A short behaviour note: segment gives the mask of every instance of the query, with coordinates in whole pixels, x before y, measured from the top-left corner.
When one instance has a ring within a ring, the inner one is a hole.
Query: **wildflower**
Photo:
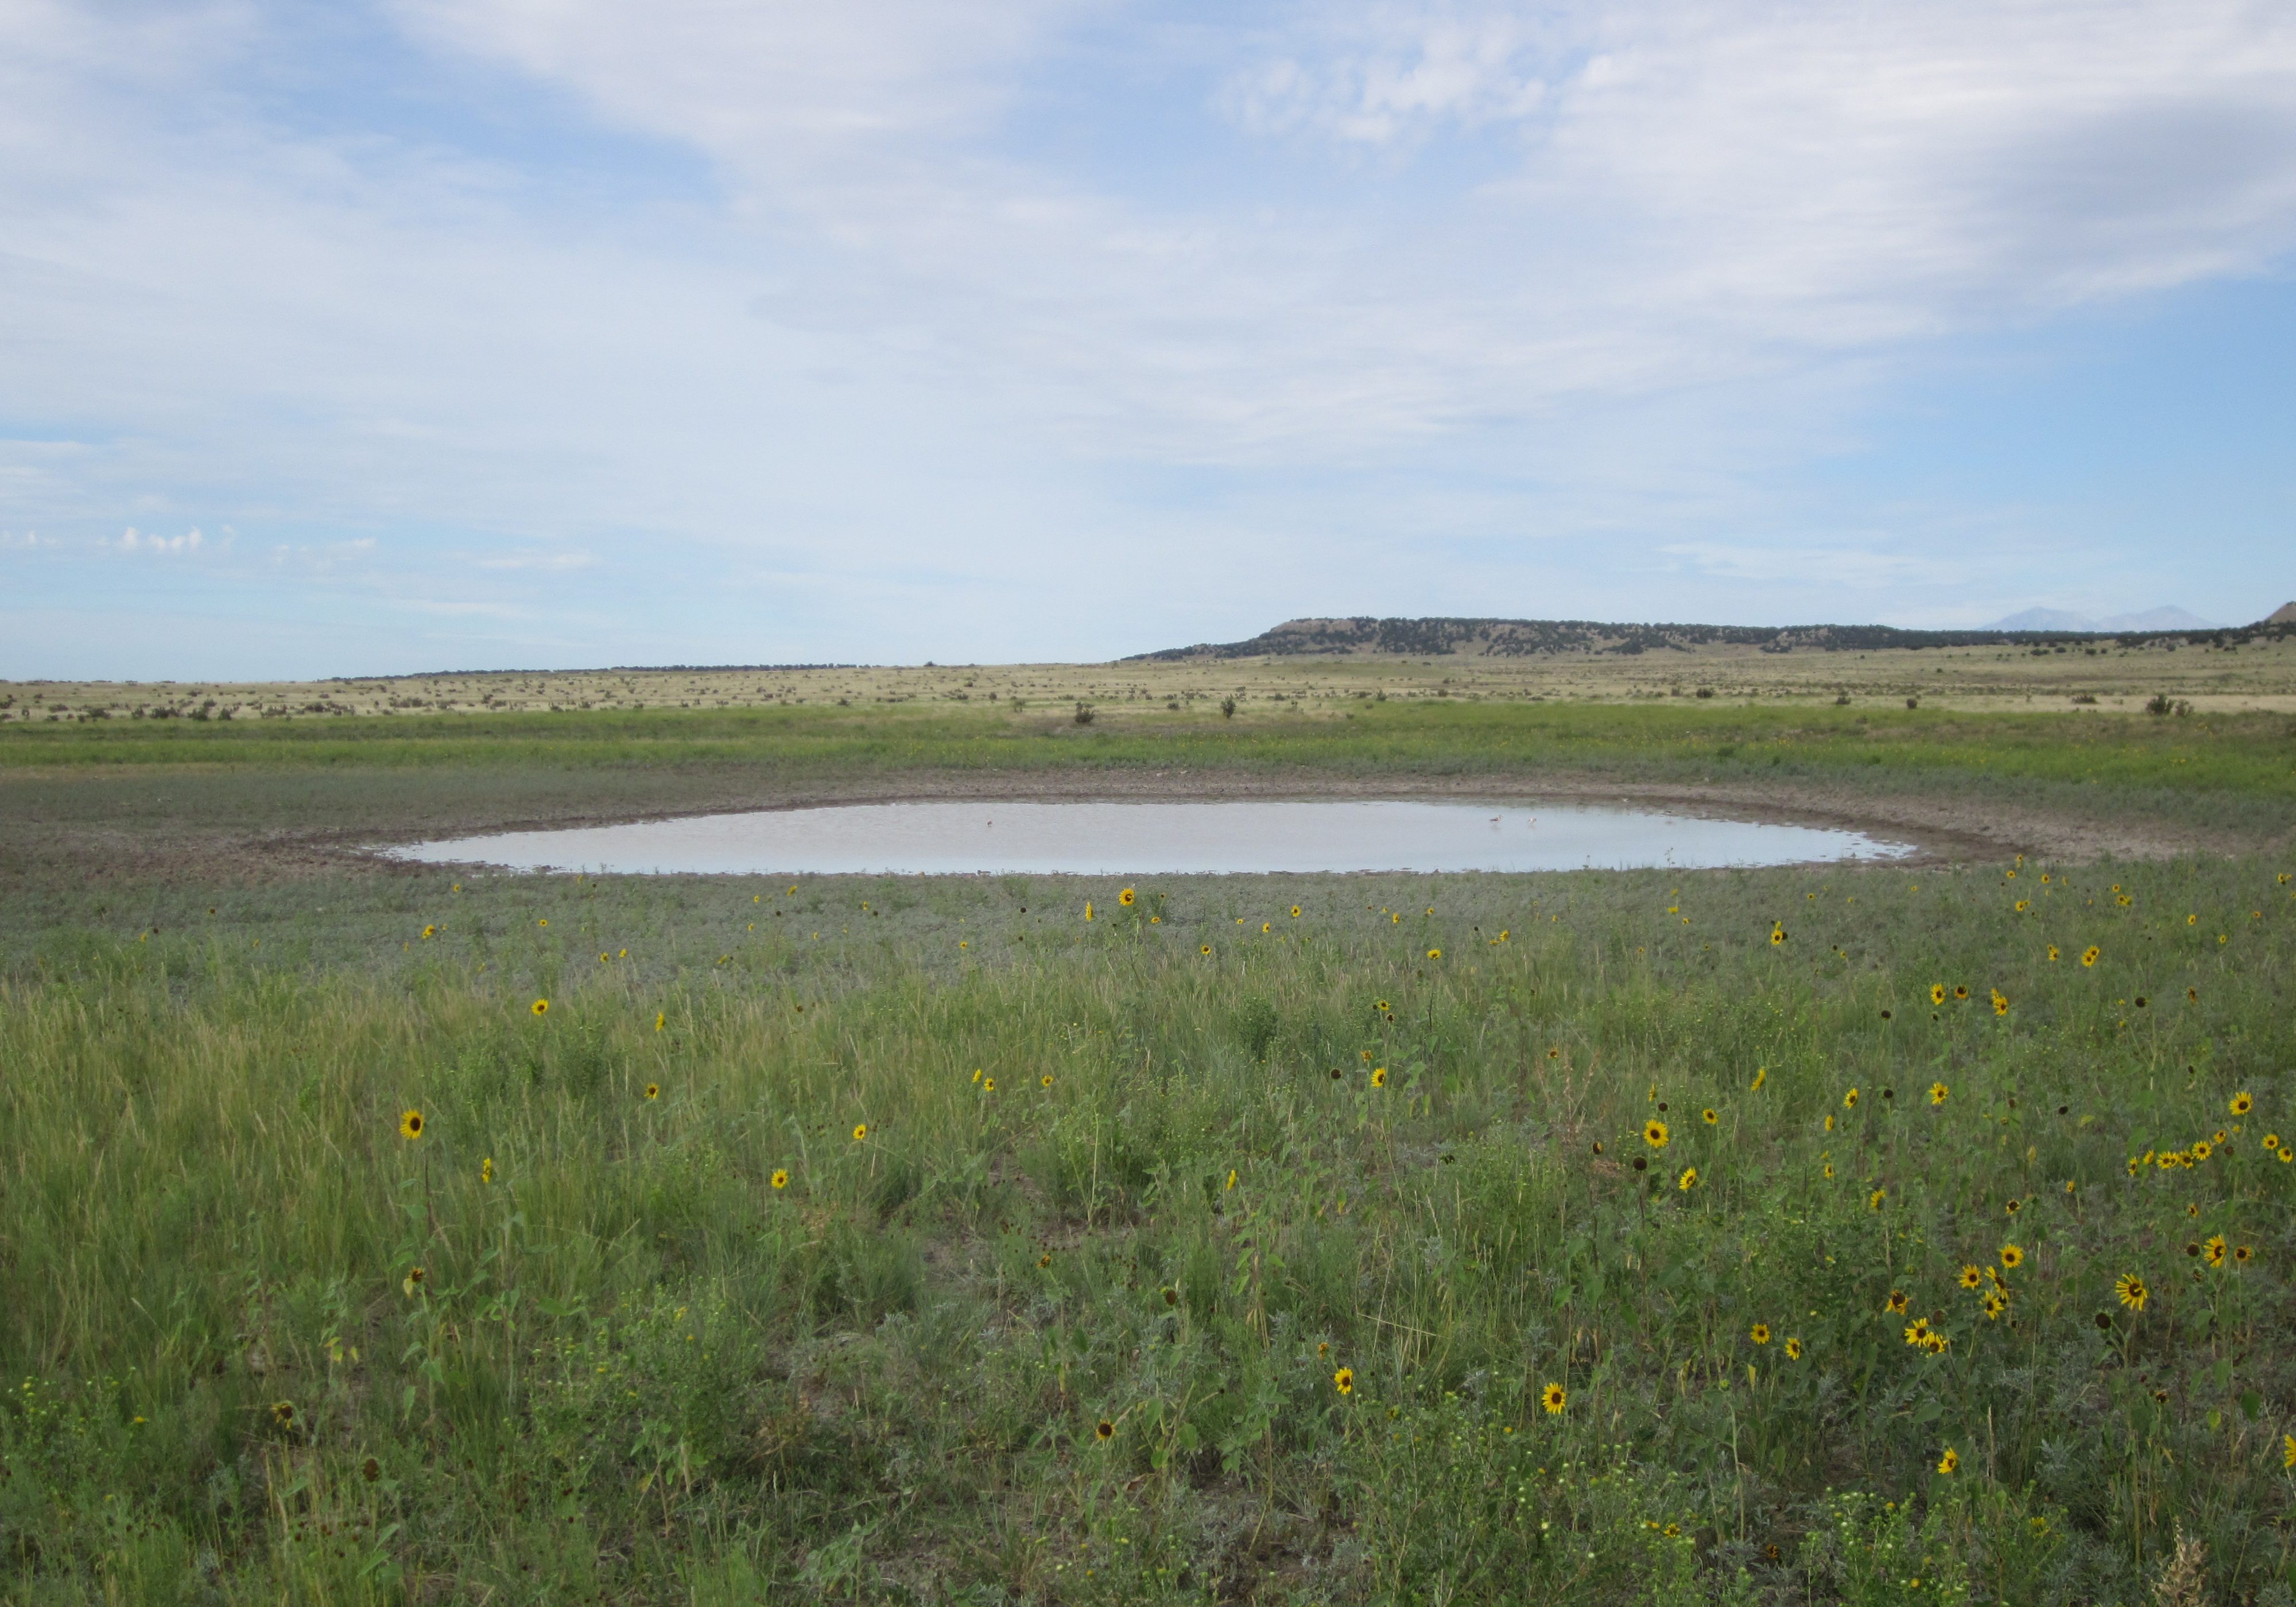
[[[1706,1125],[1713,1126],[1718,1124],[1718,1113],[1711,1107],[1704,1109],[1702,1112],[1702,1119]]]
[[[1047,1268],[1051,1266],[1052,1258],[1048,1251],[1040,1256],[1037,1265],[1042,1268]]]
[[[490,1185],[495,1173],[495,1165],[490,1156],[482,1160],[480,1173],[482,1184]]]
[[[1771,1331],[1766,1324],[1755,1323],[1750,1332],[1750,1337],[1756,1345],[1767,1346],[1771,1341]]]
[[[1668,1127],[1663,1121],[1653,1119],[1646,1123],[1643,1135],[1647,1144],[1655,1149],[1662,1149],[1668,1146],[1670,1137]]]
[[[1834,1167],[1830,1160],[1824,1163],[1822,1168],[1822,1176],[1824,1180],[1832,1180],[1834,1176]]]
[[[2296,1435],[2284,1434],[2284,1470],[2296,1470]]]
[[[1767,1068],[1759,1068],[1756,1074],[1750,1091],[1759,1091],[1763,1086],[1767,1078]]]
[[[1845,1109],[1854,1109],[1858,1102],[1859,1090],[1853,1086],[1844,1095],[1842,1103]]]
[[[2141,1277],[2134,1274],[2124,1274],[2116,1279],[2113,1287],[2116,1297],[2121,1305],[2132,1310],[2142,1312],[2150,1294]]]
[[[2057,961],[2060,957],[2060,952],[2056,945],[2052,944],[2046,947],[2046,959],[2053,963]]]
[[[857,1143],[865,1141],[868,1133],[868,1127],[865,1122],[855,1126],[851,1131],[852,1140]]]
[[[1926,1342],[1931,1332],[1928,1318],[1917,1317],[1902,1331],[1905,1341],[1910,1346],[1918,1348]]]
[[[1054,1085],[1054,1078],[1050,1074],[1045,1074],[1040,1077],[1040,1087],[1048,1089]]]
[[[2030,901],[2021,899],[2016,901],[2013,907],[2016,913],[2026,913],[2030,908]]]
[[[1943,984],[1934,982],[1929,993],[1933,1004],[1941,1005],[1947,997],[1947,991]]]
[[[1698,1169],[1693,1165],[1685,1169],[1678,1180],[1677,1188],[1683,1192],[1687,1192],[1696,1186],[1699,1180]]]
[[[1209,956],[1212,951],[1209,944],[1200,945],[1200,955]]]
[[[537,1017],[545,1016],[550,1007],[547,998],[536,998],[530,1007],[531,1013]]]
[[[424,1127],[424,1119],[420,1110],[409,1109],[402,1113],[398,1128],[403,1137],[411,1141],[420,1139]]]
[[[1427,952],[1426,957],[1431,961],[1439,960],[1442,957],[1442,952],[1439,947],[1431,947]]]
[[[644,1092],[644,1098],[650,1101],[658,1099],[660,1092],[660,1086],[656,1083],[650,1082],[645,1086]]]
[[[1295,905],[1290,907],[1290,914],[1292,918],[1296,919],[1300,918],[1301,914],[1301,906]]]
[[[2012,1198],[2005,1203],[2005,1213],[2012,1217],[2016,1215],[2021,1211],[2023,1201],[2019,1198]]]
[[[1878,1211],[1887,1198],[1887,1187],[1877,1187],[1870,1193],[1868,1201],[1869,1210]]]
[[[423,1285],[426,1278],[425,1269],[419,1265],[411,1268],[402,1281],[402,1292],[407,1298],[412,1299]]]
[[[2290,1147],[2284,1145],[2277,1151],[2276,1158],[2284,1164],[2296,1160],[2296,1151],[2292,1151]]]
[[[2011,1242],[2000,1246],[1999,1258],[2003,1267],[2013,1270],[2021,1266],[2025,1257],[2025,1252],[2020,1245]]]
[[[426,924],[421,934],[422,939],[429,939],[433,938],[437,930],[434,924]]]
[[[1374,1010],[1381,1014],[1390,1014],[1392,1007],[1390,1003],[1383,998],[1374,1002]]]
[[[1267,934],[1272,931],[1272,922],[1263,922],[1261,929],[1263,934]]]
[[[1795,1336],[1789,1336],[1784,1344],[1784,1351],[1789,1359],[1797,1361],[1800,1359],[1803,1354],[1802,1342]]]
[[[1958,1274],[1958,1281],[1963,1288],[1973,1291],[1980,1287],[1983,1281],[1983,1272],[1974,1264],[1965,1264]]]
[[[1940,1106],[1947,1102],[1949,1093],[1948,1086],[1940,1080],[1932,1084],[1930,1090],[1930,1101],[1933,1106]]]
[[[666,1012],[658,1012],[653,1029],[659,1032],[664,1030],[666,1024]]]
[[[790,1176],[786,1168],[776,1168],[772,1174],[769,1180],[771,1187],[777,1191],[785,1189],[789,1185]]]
[[[994,1077],[984,1077],[981,1086],[985,1093],[993,1093],[996,1088]]]
[[[2243,1243],[2233,1250],[2233,1258],[2236,1264],[2245,1265],[2252,1259],[2254,1253],[2252,1247]]]
[[[1956,1472],[1959,1465],[1959,1458],[1956,1450],[1948,1446],[1945,1450],[1937,1465],[1938,1472],[1942,1474],[1951,1475]]]
[[[2101,948],[2092,946],[2082,952],[2080,958],[2083,967],[2093,967],[2101,956]]]
[[[1774,927],[1770,936],[1769,940],[1773,946],[1782,946],[1788,940],[1786,932],[1782,924],[1774,923]]]
[[[1118,901],[1121,906],[1131,907],[1136,902],[1135,890],[1127,887],[1119,892]]]
[[[1238,1178],[1238,1171],[1233,1168],[1226,1177],[1226,1188],[1230,1191],[1234,1190],[1237,1184]]]
[[[1375,1067],[1371,1077],[1371,1085],[1375,1087],[1383,1087],[1387,1080],[1387,1070],[1383,1067]]]
[[[1953,990],[1954,997],[1958,1001],[1965,1001],[1970,995],[1966,985],[1956,985]]]
[[[1990,1002],[1997,1016],[2005,1016],[2008,1013],[2010,1005],[2008,998],[1997,988],[1990,991]]]
[[[283,1400],[273,1403],[270,1409],[275,1425],[282,1429],[291,1429],[295,1415],[295,1408],[291,1402]]]
[[[2228,1108],[2233,1115],[2244,1117],[2253,1109],[2253,1102],[2250,1094],[2244,1090],[2234,1095],[2229,1102]]]
[[[1980,1302],[1981,1308],[1988,1320],[1997,1319],[2007,1308],[2009,1302],[2005,1295],[1999,1289],[1987,1291]]]
[[[1336,1371],[1332,1376],[1333,1385],[1338,1393],[1343,1396],[1350,1394],[1354,1387],[1354,1375],[1351,1369],[1344,1366]]]
[[[2213,1235],[2204,1242],[2202,1250],[2203,1259],[2210,1267],[2220,1267],[2226,1260],[2228,1251],[2227,1241],[2221,1235]]]
[[[1541,1405],[1549,1414],[1560,1414],[1565,1410],[1567,1404],[1567,1393],[1560,1382],[1549,1382],[1541,1391]]]
[[[2213,1154],[2213,1147],[2209,1140],[2204,1139],[2194,1141],[2189,1152],[2195,1161],[2205,1161]]]
[[[1903,1291],[1892,1289],[1885,1304],[1885,1312],[1901,1316],[1906,1312],[1909,1303],[1908,1296]]]
[[[2276,1150],[2280,1145],[2280,1139],[2277,1134],[2268,1134],[2262,1139],[2262,1145],[2267,1151]]]
[[[1094,906],[1088,899],[1085,905],[1084,918],[1087,923],[1095,920]]]

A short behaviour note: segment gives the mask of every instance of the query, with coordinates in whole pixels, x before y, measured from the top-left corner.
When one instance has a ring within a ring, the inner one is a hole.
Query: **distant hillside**
[[[1752,647],[1766,652],[1863,651],[2013,644],[2050,644],[2077,640],[2141,641],[2170,635],[2207,642],[2245,641],[2257,633],[2280,637],[2296,628],[2296,614],[2288,626],[2276,621],[2234,630],[2162,631],[2029,630],[1915,631],[1879,626],[1815,626],[1773,627],[1451,618],[1354,618],[1292,619],[1247,641],[1168,649],[1134,656],[1135,661],[1316,655],[1451,656],[1517,658],[1542,655],[1690,652],[1715,646]]]
[[[2267,626],[2296,626],[2296,602],[2291,602],[2284,604],[2262,623]]]

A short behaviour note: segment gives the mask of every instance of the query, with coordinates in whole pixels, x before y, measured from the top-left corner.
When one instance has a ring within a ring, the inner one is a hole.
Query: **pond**
[[[1431,801],[1318,799],[1283,801],[1029,802],[997,801],[889,803],[771,810],[470,837],[389,850],[406,860],[619,873],[1057,873],[1106,874],[1360,872],[1517,872],[1657,867],[1687,869],[1888,859],[1912,853],[1915,847],[1846,830],[1701,816],[1648,808]]]

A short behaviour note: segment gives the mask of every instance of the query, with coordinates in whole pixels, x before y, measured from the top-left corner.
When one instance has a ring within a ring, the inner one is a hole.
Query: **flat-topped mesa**
[[[1784,627],[1463,618],[1305,617],[1288,620],[1253,638],[1228,644],[1202,644],[1135,655],[1127,662],[1301,656],[1488,657],[1517,659],[1536,656],[1620,654],[1736,647],[1772,653],[2047,644],[2180,639],[2218,644],[2296,634],[2296,603],[2267,621],[2245,628],[2121,632],[2096,630],[1912,630],[1880,626],[1813,625]]]

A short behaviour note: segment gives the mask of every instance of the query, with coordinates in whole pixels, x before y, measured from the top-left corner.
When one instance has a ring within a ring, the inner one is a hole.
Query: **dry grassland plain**
[[[1615,663],[1355,659],[1101,666],[458,676],[258,687],[7,687],[0,774],[0,1598],[30,1603],[2290,1603],[2296,1540],[2296,726],[2286,642],[2226,651],[1644,655]],[[1926,845],[1913,865],[1492,876],[607,878],[394,865],[371,845],[478,827],[892,796],[1221,796],[1322,792],[1649,798],[1899,825]]]
[[[564,710],[994,705],[1040,710],[1087,702],[1111,717],[1170,709],[1211,717],[1223,700],[1329,718],[1365,697],[1615,702],[1687,697],[1770,702],[1885,703],[1913,696],[1937,707],[1965,710],[2134,709],[2158,694],[2188,701],[2197,711],[2296,710],[2296,635],[2216,645],[2204,637],[2074,643],[2059,649],[2012,646],[1774,652],[1736,645],[1624,654],[1279,657],[1060,665],[653,669],[432,675],[290,683],[0,683],[0,717],[20,723],[163,716],[245,718]]]

